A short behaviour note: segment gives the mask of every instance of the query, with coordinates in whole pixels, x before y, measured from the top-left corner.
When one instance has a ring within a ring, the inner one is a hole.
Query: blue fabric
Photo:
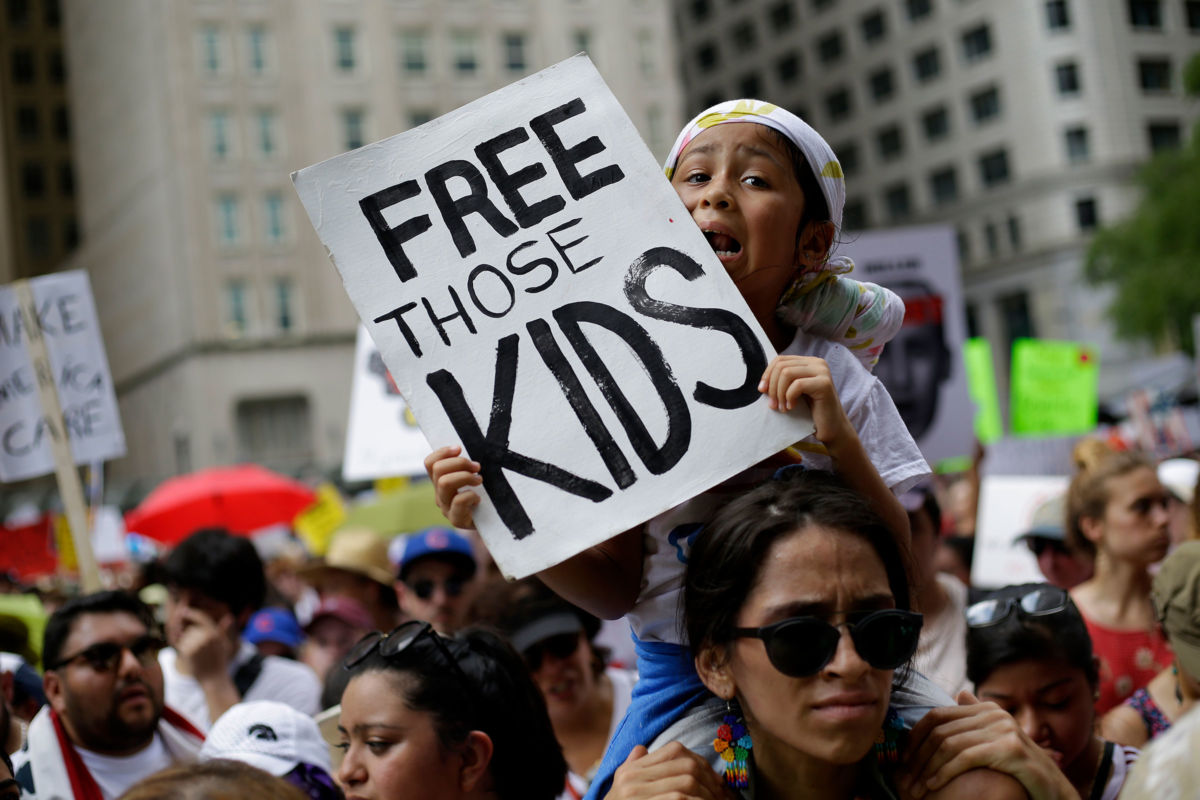
[[[634,635],[633,640],[637,656],[638,679],[632,694],[631,703],[617,728],[585,796],[585,800],[596,800],[608,793],[615,771],[625,760],[635,745],[648,745],[696,703],[709,696],[709,691],[699,679],[689,649],[685,646],[660,642],[643,642]]]

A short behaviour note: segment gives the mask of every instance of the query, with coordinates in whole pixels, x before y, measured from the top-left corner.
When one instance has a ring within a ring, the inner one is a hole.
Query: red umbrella
[[[196,529],[215,526],[224,527],[235,533],[245,533],[275,524],[290,523],[297,514],[312,504],[316,498],[314,491],[303,484],[254,464],[247,464],[229,467],[217,467],[169,479],[158,486],[133,510],[125,516],[126,529],[169,544],[177,543]]]

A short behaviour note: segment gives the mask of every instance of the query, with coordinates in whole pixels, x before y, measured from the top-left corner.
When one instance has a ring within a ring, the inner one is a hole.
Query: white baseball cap
[[[220,758],[240,761],[278,776],[285,775],[301,763],[320,767],[328,773],[333,773],[329,750],[314,719],[283,703],[272,701],[251,701],[235,704],[219,718],[208,733],[200,752],[201,761]]]

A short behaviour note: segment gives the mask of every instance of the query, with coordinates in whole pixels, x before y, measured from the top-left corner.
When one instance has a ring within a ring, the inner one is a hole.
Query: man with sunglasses
[[[43,642],[44,688],[48,703],[35,717],[29,726],[26,746],[14,757],[15,775],[27,798],[61,797],[79,800],[106,800],[117,796],[145,776],[171,765],[194,760],[204,739],[200,731],[163,703],[163,675],[156,657],[165,644],[157,631],[151,610],[135,597],[115,590],[74,598],[54,613],[47,622]]]
[[[442,635],[451,635],[468,622],[466,616],[475,593],[477,564],[470,540],[449,528],[434,527],[401,538],[392,553],[398,552],[398,580],[395,585],[401,610],[407,619],[428,621]]]

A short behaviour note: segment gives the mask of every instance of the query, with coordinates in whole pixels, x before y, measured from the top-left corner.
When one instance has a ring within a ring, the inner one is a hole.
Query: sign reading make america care
[[[773,351],[739,294],[618,103],[586,56],[576,56],[415,129],[299,171],[293,176],[296,188],[388,370],[427,438],[434,446],[458,443],[482,466],[482,500],[474,519],[498,564],[510,576],[523,576],[560,562],[731,476],[811,432],[809,419],[770,411],[756,387]]]

